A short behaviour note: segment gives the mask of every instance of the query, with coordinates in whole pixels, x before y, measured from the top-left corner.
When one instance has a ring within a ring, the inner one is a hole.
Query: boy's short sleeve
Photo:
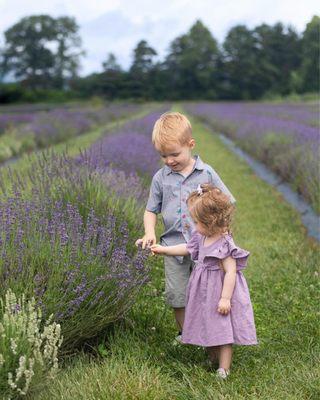
[[[154,213],[157,214],[161,212],[162,202],[162,186],[158,174],[157,174],[153,177],[150,189],[149,196],[146,207],[146,210]]]
[[[209,166],[208,167],[208,174],[212,184],[220,189],[222,192],[230,197],[231,203],[236,203],[236,201],[235,199],[229,190],[223,182],[217,173]]]

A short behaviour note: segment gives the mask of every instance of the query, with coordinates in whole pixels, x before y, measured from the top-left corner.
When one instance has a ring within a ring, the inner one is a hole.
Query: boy
[[[145,236],[141,239],[137,240],[136,244],[142,244],[143,249],[156,243],[155,227],[158,213],[162,214],[165,230],[160,239],[161,245],[170,246],[185,243],[190,239],[193,228],[193,223],[188,211],[186,201],[190,192],[196,190],[199,184],[210,183],[219,188],[234,202],[235,200],[218,175],[210,166],[202,162],[199,156],[192,157],[191,151],[195,146],[195,141],[192,136],[192,129],[189,120],[183,115],[177,112],[170,112],[162,115],[155,123],[152,135],[152,142],[162,158],[165,165],[153,176],[149,197],[144,215]],[[177,325],[179,329],[179,333],[176,339],[180,342],[184,319],[186,288],[192,267],[192,262],[190,256],[164,256],[165,270],[165,294],[167,303],[173,308]]]

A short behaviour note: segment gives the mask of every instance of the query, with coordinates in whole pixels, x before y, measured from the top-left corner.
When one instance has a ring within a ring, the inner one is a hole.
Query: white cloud
[[[291,0],[164,0],[153,2],[146,0],[45,0],[0,0],[0,34],[23,17],[28,15],[48,13],[53,16],[67,15],[75,17],[81,28],[80,32],[82,37],[87,56],[83,61],[83,74],[99,70],[102,62],[110,51],[114,52],[122,65],[127,68],[130,64],[133,50],[139,40],[146,39],[157,51],[162,58],[171,41],[179,35],[187,31],[196,19],[201,19],[210,30],[215,38],[221,43],[230,27],[239,24],[244,24],[251,28],[262,23],[273,24],[280,21],[286,25],[291,24],[301,33],[304,29],[306,24],[319,9],[317,0],[306,0],[293,4]]]

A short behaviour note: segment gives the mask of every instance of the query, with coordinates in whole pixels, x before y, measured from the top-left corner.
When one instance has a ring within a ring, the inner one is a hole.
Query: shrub
[[[58,368],[58,351],[62,342],[60,325],[52,321],[52,315],[43,323],[42,318],[41,309],[36,307],[35,299],[27,300],[23,294],[18,298],[9,288],[3,298],[0,299],[0,392],[3,397],[13,399],[30,393],[41,387],[47,379],[53,378]]]

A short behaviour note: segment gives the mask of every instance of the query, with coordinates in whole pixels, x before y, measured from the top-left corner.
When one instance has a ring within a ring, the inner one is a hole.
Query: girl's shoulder
[[[238,269],[244,268],[247,264],[247,260],[250,254],[250,252],[236,245],[234,242],[233,236],[230,234],[224,234],[216,247],[215,245],[209,255],[208,253],[206,257],[213,257],[222,260],[228,257],[231,257],[236,260],[237,265]]]

